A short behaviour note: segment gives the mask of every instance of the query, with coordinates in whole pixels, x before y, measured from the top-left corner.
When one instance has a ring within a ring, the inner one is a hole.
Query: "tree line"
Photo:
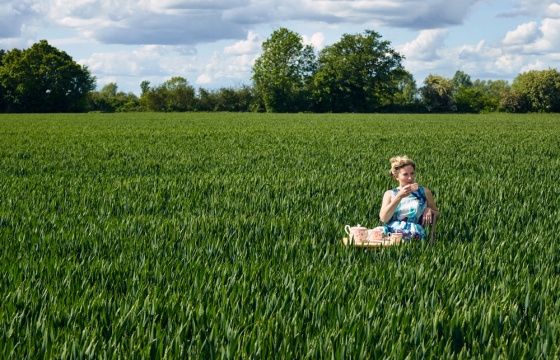
[[[119,91],[116,83],[107,84],[100,91],[96,90],[96,80],[87,67],[77,64],[68,54],[53,47],[43,40],[24,50],[0,51],[0,112],[82,112],[89,111],[112,112],[149,111],[168,112],[197,111],[266,112],[360,112],[407,112],[411,113],[442,112],[478,113],[483,112],[560,112],[560,73],[555,69],[529,71],[518,75],[511,84],[504,80],[474,80],[462,71],[457,71],[452,78],[431,74],[418,86],[414,78],[403,66],[404,57],[375,31],[367,30],[360,34],[344,34],[338,42],[317,52],[311,45],[304,45],[301,35],[286,28],[279,28],[262,45],[262,53],[256,60],[252,69],[252,84],[212,90],[201,87],[196,89],[183,77],[174,77],[156,86],[145,80],[140,85],[140,96]]]

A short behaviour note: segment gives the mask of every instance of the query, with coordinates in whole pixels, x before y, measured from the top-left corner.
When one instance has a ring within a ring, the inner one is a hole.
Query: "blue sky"
[[[195,87],[215,88],[250,84],[251,67],[261,50],[261,44],[276,28],[285,27],[297,32],[317,50],[334,43],[345,33],[362,33],[366,28],[377,31],[406,57],[405,68],[412,73],[419,86],[429,73],[452,77],[456,70],[463,70],[473,78],[513,80],[517,74],[534,69],[558,68],[560,61],[560,0],[319,0],[0,0],[0,49],[25,48],[42,39],[65,51],[81,64],[87,65],[97,78],[98,88],[110,82],[116,82],[122,91],[139,93],[143,79],[157,85],[173,76],[183,76]]]

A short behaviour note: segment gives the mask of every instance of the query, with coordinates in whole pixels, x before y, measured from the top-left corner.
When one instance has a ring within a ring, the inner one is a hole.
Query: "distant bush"
[[[101,91],[95,91],[90,93],[89,104],[89,110],[109,113],[114,112],[144,111],[145,109],[141,106],[139,98],[132,92],[127,93],[121,92],[117,92],[118,88],[117,83],[110,83],[105,85]]]
[[[512,90],[512,91],[504,93],[499,103],[499,109],[506,112],[515,113],[523,113],[528,111],[527,100],[523,94],[516,90]]]

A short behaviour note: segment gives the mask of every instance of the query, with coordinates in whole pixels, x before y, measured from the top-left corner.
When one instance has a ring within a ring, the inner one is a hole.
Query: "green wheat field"
[[[182,113],[35,115],[0,115],[0,359],[162,358],[333,359],[385,358],[398,359],[437,358],[558,358],[560,352],[560,115],[380,115]],[[344,225],[380,226],[378,215],[383,192],[397,185],[388,175],[389,157],[405,154],[417,162],[417,182],[431,189],[442,215],[436,230],[437,244],[418,242],[377,251],[343,247]]]

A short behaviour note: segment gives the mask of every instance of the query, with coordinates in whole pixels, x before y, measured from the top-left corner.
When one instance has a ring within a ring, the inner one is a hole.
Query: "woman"
[[[423,225],[427,225],[432,223],[435,216],[439,217],[440,213],[435,204],[432,193],[428,188],[419,186],[415,182],[415,165],[413,161],[406,156],[390,158],[391,166],[390,175],[394,177],[399,183],[399,187],[387,191],[384,195],[380,212],[380,219],[385,225],[383,228],[385,234],[392,233],[402,233],[404,238],[409,239],[426,239],[426,234]]]

